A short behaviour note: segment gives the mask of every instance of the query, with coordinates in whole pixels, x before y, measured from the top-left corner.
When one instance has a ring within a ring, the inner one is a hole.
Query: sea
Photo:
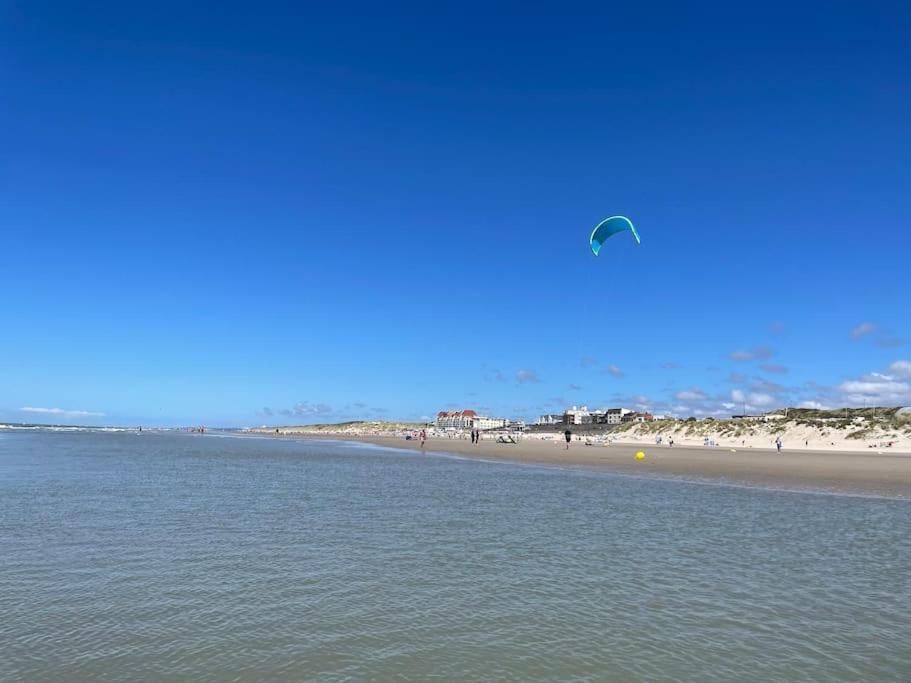
[[[911,502],[906,500],[745,487],[590,470],[489,462],[342,442],[178,433],[32,429],[0,429],[0,681],[861,681],[911,681]]]

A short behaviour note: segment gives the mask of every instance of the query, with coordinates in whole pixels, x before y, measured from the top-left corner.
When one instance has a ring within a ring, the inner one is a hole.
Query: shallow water
[[[699,485],[676,481],[456,459],[334,443],[147,433],[0,432],[0,681],[236,680],[521,680],[676,681],[911,680],[911,502]]]

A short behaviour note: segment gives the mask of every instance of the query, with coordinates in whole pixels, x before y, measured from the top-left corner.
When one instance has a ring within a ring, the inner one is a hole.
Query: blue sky
[[[909,10],[898,3],[672,4],[338,4],[332,8],[270,4],[38,3],[4,6],[0,41],[0,179],[0,292],[0,419],[56,422],[249,425],[375,417],[416,418],[457,406],[527,418],[574,403],[637,406],[681,414],[726,413],[737,403],[764,410],[781,405],[911,404],[911,310],[908,284],[911,213],[911,115]],[[589,231],[602,217],[618,213],[632,217],[642,236],[641,247],[617,235],[595,260],[586,249]]]

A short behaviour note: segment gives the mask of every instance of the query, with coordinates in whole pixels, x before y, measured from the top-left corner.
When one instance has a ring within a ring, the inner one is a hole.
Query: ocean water
[[[19,431],[0,432],[0,681],[275,681],[434,680],[537,681],[911,681],[911,505],[908,501],[724,487],[586,471],[481,462],[346,444],[177,434]]]

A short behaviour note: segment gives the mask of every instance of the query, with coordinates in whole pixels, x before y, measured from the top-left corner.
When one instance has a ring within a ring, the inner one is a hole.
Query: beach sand
[[[891,453],[795,450],[784,449],[780,454],[773,449],[739,449],[684,446],[648,446],[640,444],[587,445],[574,440],[568,452],[562,442],[526,439],[517,444],[498,444],[491,440],[475,444],[466,439],[429,438],[425,451],[532,464],[602,468],[623,473],[669,475],[747,485],[759,485],[780,488],[809,489],[871,495],[911,497],[911,455]],[[420,450],[419,442],[398,437],[366,436],[348,439],[397,448]],[[647,454],[643,460],[635,460],[637,450]]]

